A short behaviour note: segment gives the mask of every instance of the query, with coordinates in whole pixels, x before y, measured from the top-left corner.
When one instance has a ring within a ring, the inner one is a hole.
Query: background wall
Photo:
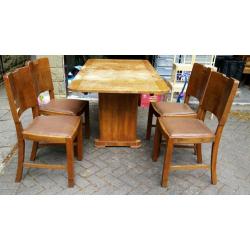
[[[59,97],[65,97],[66,95],[65,79],[64,66],[64,56],[62,55],[37,55],[36,58],[47,57],[49,58],[50,67],[51,67],[52,78],[54,86],[55,94],[56,95]]]
[[[2,66],[0,62],[0,72],[8,72],[14,70],[16,68],[23,66],[27,60],[30,60],[31,56],[27,55],[3,55],[1,56],[3,65]],[[2,82],[2,74],[0,74],[0,82]]]

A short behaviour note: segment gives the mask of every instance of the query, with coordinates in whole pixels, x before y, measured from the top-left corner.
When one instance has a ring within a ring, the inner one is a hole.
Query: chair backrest
[[[17,132],[19,132],[22,130],[22,126],[20,118],[24,111],[30,108],[32,109],[33,117],[39,116],[39,111],[37,99],[34,88],[32,80],[31,72],[27,66],[24,67],[20,68],[11,73],[5,74],[4,77],[5,86],[12,115],[16,126]]]
[[[191,96],[197,98],[199,102],[200,102],[203,96],[209,76],[211,72],[211,68],[207,67],[204,66],[204,65],[196,63],[194,63],[189,80],[188,86],[186,91],[184,103],[188,103]]]
[[[240,82],[232,78],[229,78],[222,74],[217,72],[211,72],[204,94],[198,113],[198,117],[203,120],[204,120],[206,112],[209,111],[217,117],[218,121],[218,126],[223,126],[226,122],[229,113],[235,96],[238,88],[239,83]]]
[[[51,99],[54,99],[54,89],[53,84],[50,67],[48,58],[44,57],[45,58],[41,58],[31,61],[30,60],[27,64],[30,69],[32,76],[37,97],[38,96],[43,92],[48,91]]]

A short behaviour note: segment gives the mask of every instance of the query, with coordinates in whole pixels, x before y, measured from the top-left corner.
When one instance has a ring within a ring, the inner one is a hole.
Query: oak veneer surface
[[[122,93],[139,94],[143,93],[162,94],[169,92],[169,88],[165,82],[158,74],[151,64],[146,60],[140,60],[96,59],[89,59],[79,72],[68,88],[73,91],[86,92],[111,93]]]
[[[136,131],[137,123],[138,94],[115,94],[99,93],[99,130],[100,138],[95,140],[95,144],[97,147],[110,146],[128,146],[137,148],[141,146],[141,141],[137,139]]]

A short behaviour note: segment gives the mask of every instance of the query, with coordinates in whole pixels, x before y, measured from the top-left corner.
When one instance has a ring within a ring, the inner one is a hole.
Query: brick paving
[[[160,185],[163,160],[164,144],[162,147],[161,154],[157,162],[152,162],[151,157],[152,152],[153,136],[150,141],[144,140],[146,130],[147,110],[139,107],[138,128],[138,137],[142,139],[142,147],[138,149],[132,149],[124,147],[111,147],[99,149],[94,147],[94,138],[97,137],[98,129],[98,108],[97,103],[91,103],[90,107],[91,129],[91,138],[88,140],[84,139],[84,159],[80,161],[75,160],[75,182],[76,184],[74,188],[67,188],[67,176],[65,172],[60,170],[32,169],[24,170],[23,180],[19,183],[14,183],[17,161],[17,155],[15,152],[0,174],[0,194],[66,194],[73,194],[77,195],[86,194],[146,194],[151,195],[162,194],[250,194],[250,156],[249,152],[250,138],[250,119],[244,119],[244,113],[241,113],[241,119],[237,115],[230,117],[224,129],[219,151],[217,168],[218,170],[218,185],[210,185],[210,171],[202,170],[171,172],[169,178],[169,184],[168,188],[162,188]],[[66,164],[66,157],[64,147],[47,147],[39,150],[37,160],[43,163],[49,163]],[[195,157],[191,149],[182,149],[178,148],[174,150],[174,155],[173,159],[174,163],[184,164],[195,162]],[[203,146],[203,159],[205,163],[209,163],[211,146],[208,144]],[[10,137],[6,137],[6,141],[15,142],[14,135],[14,130],[8,127]],[[211,128],[215,128],[216,120],[207,119],[206,122]],[[28,141],[26,147],[26,160],[30,153],[31,145]],[[2,110],[1,117],[5,116],[7,113]],[[9,139],[13,136],[12,140]]]
[[[1,164],[9,155],[12,152],[13,148],[16,144],[17,139],[16,136],[16,132],[14,123],[10,110],[8,101],[5,92],[4,86],[0,84],[0,139],[0,173],[3,165]],[[23,115],[21,119],[24,125],[28,123],[31,119],[31,112],[32,111],[28,110]]]

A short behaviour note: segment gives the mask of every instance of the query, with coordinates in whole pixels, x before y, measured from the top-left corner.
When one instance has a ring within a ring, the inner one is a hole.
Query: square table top
[[[168,92],[169,88],[166,83],[159,75],[150,63],[146,60],[131,60],[109,59],[89,59],[86,63],[81,69],[76,76],[69,87],[69,89],[73,91],[84,92],[113,93],[123,93],[140,94],[144,93],[151,94],[163,94]]]

